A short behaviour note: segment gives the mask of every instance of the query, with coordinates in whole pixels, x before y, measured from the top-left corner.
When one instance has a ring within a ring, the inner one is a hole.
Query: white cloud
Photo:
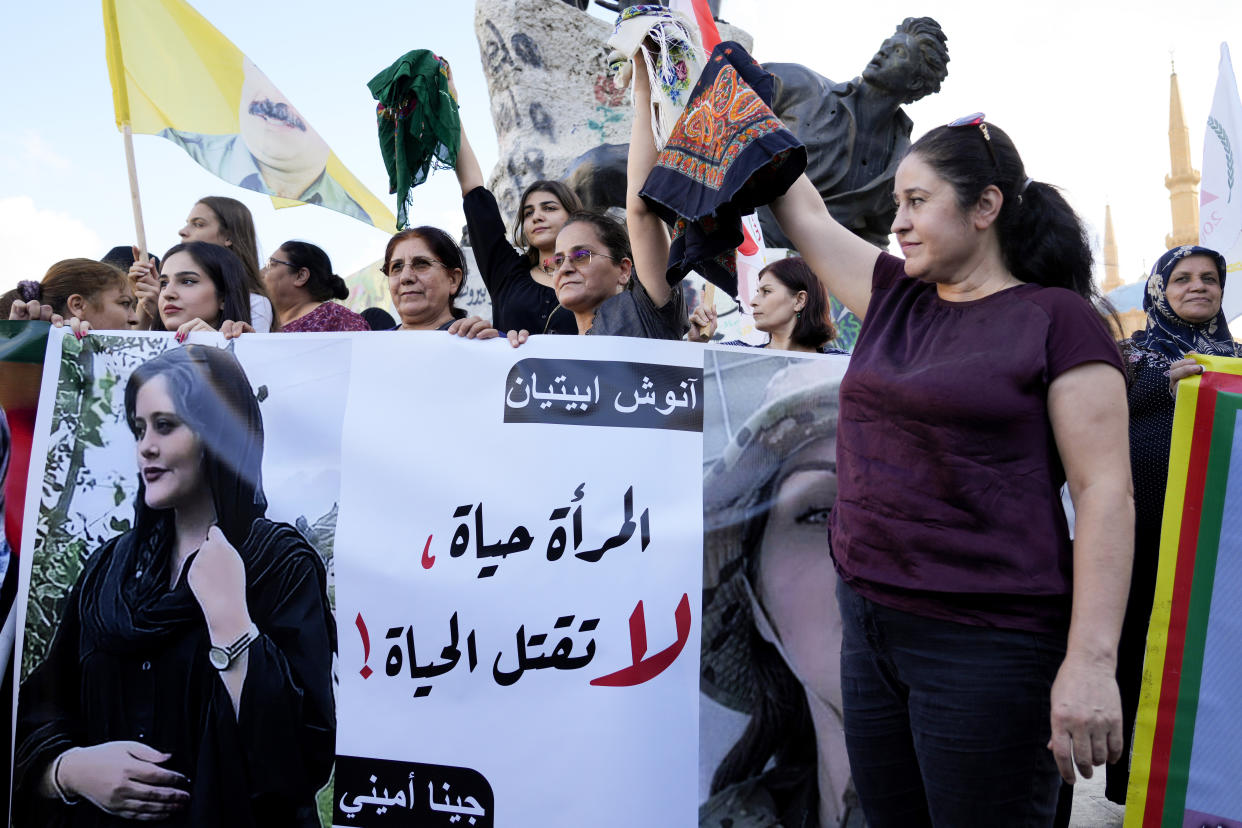
[[[69,169],[71,163],[68,159],[57,153],[51,147],[39,134],[32,130],[25,130],[21,137],[21,143],[23,154],[28,161],[49,167],[54,170],[63,172]]]
[[[0,198],[0,248],[8,250],[8,265],[0,276],[0,292],[11,290],[22,279],[40,280],[51,264],[64,258],[81,257],[96,259],[107,250],[95,231],[66,212],[37,207],[32,197],[21,195]]]

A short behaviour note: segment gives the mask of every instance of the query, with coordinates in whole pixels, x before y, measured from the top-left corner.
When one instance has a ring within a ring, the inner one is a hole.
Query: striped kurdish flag
[[[1238,708],[1242,685],[1242,493],[1242,438],[1242,380],[1242,359],[1195,356],[1207,368],[1202,376],[1181,381],[1175,415],[1155,600],[1148,635],[1141,700],[1137,718],[1125,821],[1126,828],[1201,828],[1242,828],[1242,717]]]

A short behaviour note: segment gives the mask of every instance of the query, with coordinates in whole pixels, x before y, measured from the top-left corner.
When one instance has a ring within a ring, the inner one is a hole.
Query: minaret
[[[1118,255],[1113,225],[1111,217],[1111,207],[1106,204],[1104,241],[1103,256],[1105,273],[1102,290],[1105,295],[1123,285],[1119,272]]]
[[[1102,286],[1102,293],[1106,296],[1124,284],[1120,275],[1119,258],[1111,215],[1111,207],[1106,204],[1103,258],[1105,275]],[[1116,321],[1120,326],[1117,335],[1119,339],[1127,338],[1137,331],[1144,329],[1147,321],[1145,312],[1140,307],[1118,311]]]
[[[1168,249],[1187,244],[1197,244],[1199,236],[1199,198],[1197,189],[1201,174],[1191,167],[1189,129],[1185,124],[1175,68],[1171,71],[1170,120],[1169,136],[1171,163],[1171,174],[1165,177],[1165,186],[1169,189],[1172,218],[1172,233],[1166,237],[1166,245]]]

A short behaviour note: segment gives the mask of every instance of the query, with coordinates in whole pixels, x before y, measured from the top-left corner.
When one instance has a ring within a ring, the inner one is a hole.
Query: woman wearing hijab
[[[869,825],[1050,825],[1054,817],[1059,775],[1068,782],[1122,756],[1122,715],[1116,680],[1116,655],[1133,552],[1131,483],[1127,460],[1125,384],[1120,352],[1096,309],[1090,250],[1079,219],[1054,186],[1031,179],[1009,135],[977,113],[930,131],[915,143],[896,171],[894,231],[905,260],[877,250],[832,220],[809,179],[801,178],[772,205],[774,216],[832,295],[864,321],[841,386],[837,451],[838,494],[829,524],[843,626],[842,689],[846,738],[855,788]],[[1059,499],[1066,481],[1079,509],[1072,540]]]
[[[164,820],[167,826],[318,827],[314,793],[329,779],[336,736],[331,664],[337,640],[320,556],[292,526],[270,520],[262,484],[263,422],[252,384],[230,351],[192,345],[171,349],[136,368],[125,388],[125,415],[135,437],[138,483],[133,527],[91,553],[68,596],[47,656],[23,682],[17,718],[14,787],[14,824],[36,826],[124,826],[135,820]]]
[[[1175,402],[1172,386],[1182,378],[1202,372],[1202,366],[1186,356],[1191,353],[1231,357],[1242,357],[1242,348],[1233,339],[1221,308],[1226,269],[1224,256],[1208,248],[1188,245],[1169,250],[1158,260],[1149,277],[1143,303],[1147,318],[1146,328],[1121,344],[1128,383],[1130,449],[1135,501],[1135,552],[1129,599],[1119,648],[1118,679],[1122,699],[1124,755],[1128,758],[1137,709],[1148,626],[1153,603]],[[1108,768],[1106,794],[1113,802],[1124,803],[1129,774],[1128,760]]]

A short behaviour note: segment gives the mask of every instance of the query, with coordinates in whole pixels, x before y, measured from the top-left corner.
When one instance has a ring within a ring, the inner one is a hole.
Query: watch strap
[[[233,663],[260,635],[256,625],[252,622],[249,629],[226,647],[212,647],[212,650],[221,652],[228,661],[223,666],[213,663],[219,670],[227,670]]]

